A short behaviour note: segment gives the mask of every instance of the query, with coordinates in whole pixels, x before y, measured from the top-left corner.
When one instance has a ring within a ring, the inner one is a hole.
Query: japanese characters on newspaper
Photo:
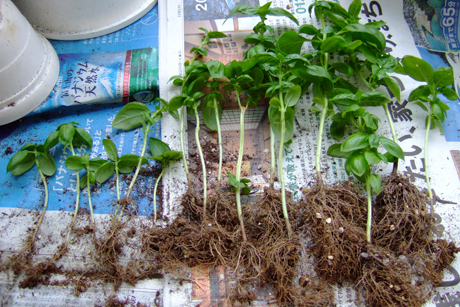
[[[407,76],[393,75],[403,87],[401,101],[394,100],[389,106],[392,119],[395,124],[400,144],[404,151],[405,163],[399,167],[401,172],[420,188],[426,188],[425,173],[426,163],[430,163],[432,187],[437,201],[435,205],[438,235],[460,243],[457,217],[460,212],[460,103],[448,102],[450,109],[444,128],[445,133],[442,137],[436,129],[430,133],[431,146],[429,151],[430,161],[424,160],[425,115],[419,107],[408,102],[408,94],[419,85]],[[460,91],[459,43],[458,32],[459,26],[460,0],[404,0],[378,1],[362,0],[361,18],[365,21],[385,20],[387,24],[382,29],[387,41],[387,51],[399,59],[408,54],[422,57],[434,67],[451,66],[455,72],[455,88]],[[234,59],[241,59],[248,46],[244,41],[244,36],[251,32],[258,19],[246,16],[233,18],[224,22],[229,13],[235,5],[265,5],[267,0],[197,0],[189,1],[168,1],[168,41],[161,47],[168,52],[167,63],[172,75],[183,73],[183,62],[191,58],[190,49],[200,43],[202,36],[201,28],[223,32],[228,36],[210,42],[207,59],[215,59],[227,64]],[[318,117],[309,111],[313,99],[307,93],[300,100],[296,107],[295,137],[292,143],[285,148],[283,165],[286,183],[294,197],[300,197],[301,191],[312,181],[314,174],[314,153],[316,149]],[[255,109],[249,109],[245,126],[251,136],[252,148],[246,149],[252,154],[250,178],[254,185],[264,186],[269,183],[266,161],[270,161],[266,105],[260,105]],[[202,268],[191,273],[194,278],[192,299],[203,299],[203,307],[226,302],[226,290],[232,282],[228,270],[219,268],[208,271]],[[460,263],[458,259],[447,271],[444,281],[438,288],[437,294],[427,306],[455,306],[460,303]],[[286,8],[303,24],[314,24],[320,28],[319,21],[311,17],[308,10],[312,0],[272,0],[272,6]],[[324,149],[322,157],[325,180],[331,183],[348,178],[344,170],[344,160],[328,157]],[[237,110],[232,106],[231,97],[226,97],[223,107],[222,129],[230,137],[239,130]],[[286,18],[268,16],[268,21],[278,35],[297,26]],[[338,288],[336,294],[338,306],[354,306],[354,292],[349,288]],[[168,76],[160,76],[160,85],[163,95],[173,96],[178,90],[167,83]],[[326,124],[326,134],[323,140],[326,148],[334,143]],[[259,300],[270,304],[270,295],[260,293]],[[380,129],[389,137],[392,133],[382,124]],[[388,167],[377,170],[382,174],[387,174],[392,170]],[[341,0],[342,5],[347,8],[351,0]],[[385,122],[383,109],[378,116]],[[379,89],[391,96],[385,88]],[[310,48],[305,43],[304,52]],[[176,47],[184,45],[183,50]]]

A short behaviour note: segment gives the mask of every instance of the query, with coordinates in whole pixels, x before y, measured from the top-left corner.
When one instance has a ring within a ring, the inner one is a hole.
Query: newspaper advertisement
[[[70,41],[50,40],[58,55],[60,66],[60,71],[56,85],[46,100],[30,114],[41,113],[64,106],[72,106],[91,103],[138,101],[148,102],[158,96],[158,6],[156,6],[140,19],[132,24],[118,31],[102,36],[89,39]]]
[[[403,85],[401,102],[395,99],[388,105],[405,158],[404,165],[400,165],[400,171],[421,189],[426,188],[425,163],[430,163],[432,188],[438,201],[436,205],[437,235],[459,243],[457,222],[460,200],[460,171],[458,158],[460,147],[460,103],[444,101],[450,106],[444,126],[445,135],[440,135],[437,130],[430,133],[430,162],[424,160],[425,115],[420,108],[408,102],[408,94],[420,84],[406,76],[395,75]],[[451,0],[429,1],[408,0],[402,1],[367,1],[362,1],[361,19],[365,22],[384,20],[387,24],[382,28],[387,42],[386,51],[400,59],[406,55],[417,55],[429,62],[434,68],[451,66],[455,72],[455,87],[459,93],[459,50],[458,33],[460,2]],[[204,33],[198,28],[224,32],[228,37],[210,41],[207,57],[203,61],[212,59],[227,63],[235,59],[241,59],[249,46],[244,42],[244,38],[258,21],[258,17],[240,16],[224,21],[235,5],[265,5],[268,1],[245,0],[241,1],[206,0],[202,1],[184,1],[183,6],[181,1],[168,2],[170,33],[174,33],[176,42],[180,44],[178,34],[183,28],[184,50],[173,53],[168,57],[169,65],[178,69],[171,74],[181,74],[183,62],[191,59],[190,49],[199,45]],[[293,142],[284,151],[283,169],[287,186],[295,199],[300,197],[302,189],[307,188],[314,176],[316,142],[319,117],[309,111],[313,98],[307,93],[300,100],[296,107],[295,136]],[[247,161],[249,171],[246,175],[254,184],[252,189],[260,190],[269,183],[269,129],[266,112],[267,106],[262,104],[255,109],[249,109],[245,127],[249,140],[245,140],[245,150],[249,151]],[[231,274],[224,268],[197,269],[191,298],[204,300],[201,306],[228,306],[226,294],[232,283]],[[437,293],[426,306],[457,306],[460,302],[460,277],[460,264],[458,260],[447,270],[444,281],[437,289]],[[230,97],[226,97],[223,107],[222,125],[224,144],[230,144],[224,150],[237,150],[239,111]],[[311,18],[308,8],[313,1],[299,0],[274,0],[271,5],[289,10],[303,24],[313,24],[320,28],[319,21]],[[322,166],[325,180],[330,183],[349,179],[344,170],[344,160],[328,157],[324,149],[322,157]],[[268,24],[274,28],[276,35],[298,27],[287,18],[267,16]],[[354,306],[355,294],[351,288],[336,288],[337,306]],[[253,306],[274,304],[274,298],[264,293],[259,293],[258,302],[253,302]],[[325,149],[334,143],[327,124],[323,142]],[[380,129],[384,135],[391,137],[391,131],[382,124]],[[391,173],[391,167],[378,169],[382,175]],[[385,122],[385,112],[376,110],[375,114]],[[169,86],[170,96],[177,92],[176,88]],[[339,1],[346,8],[352,1]],[[304,44],[304,52],[308,51],[308,45]],[[378,89],[390,95],[386,89]],[[193,119],[189,117],[189,122],[194,123]]]

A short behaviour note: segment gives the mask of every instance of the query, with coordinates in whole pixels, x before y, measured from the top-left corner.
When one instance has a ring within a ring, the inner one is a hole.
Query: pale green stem
[[[91,198],[91,191],[89,169],[87,169],[87,181],[88,199],[89,204],[91,219],[93,226],[95,223],[93,210]]]
[[[207,179],[206,168],[203,154],[200,142],[199,140],[200,122],[198,111],[196,107],[195,106],[194,111],[196,120],[195,137],[196,143],[198,150],[202,166],[203,178],[203,219],[206,219],[207,195]]]
[[[280,108],[281,116],[281,127],[280,140],[278,158],[278,162],[279,178],[281,186],[281,193],[282,207],[283,213],[286,223],[286,225],[289,237],[293,236],[292,235],[292,230],[289,219],[286,201],[285,184],[284,180],[283,167],[283,156],[284,136],[286,128],[285,125],[285,112],[284,107]],[[284,106],[282,98],[282,94],[280,92],[281,105]]]
[[[115,165],[116,179],[116,183],[117,201],[116,208],[114,214],[115,219],[113,220],[115,223],[118,214],[120,210],[120,196],[119,179],[119,175],[118,164]],[[121,215],[120,216],[119,218],[121,218]],[[119,213],[121,214],[121,212]]]
[[[429,175],[429,171],[428,150],[428,144],[429,134],[431,126],[431,117],[429,114],[428,119],[428,121],[426,129],[425,144],[425,170],[428,193],[430,200],[431,217],[432,216],[434,216],[434,207],[433,196],[431,188],[430,180]]]
[[[397,145],[398,143],[398,141],[394,126],[387,104],[384,104],[383,106],[385,111],[388,122],[392,133],[393,139],[393,140]],[[399,160],[397,160],[395,161],[397,162],[393,163],[393,169],[392,174],[396,174]]]
[[[40,168],[38,159],[37,158],[36,162],[39,173],[45,189],[45,197],[44,206],[40,215],[39,219],[37,223],[37,226],[35,230],[32,238],[32,242],[34,242],[40,226],[42,222],[45,212],[47,208],[49,195],[48,190],[47,181],[46,183],[46,178]]]
[[[163,175],[165,171],[166,167],[166,165],[164,165],[162,170],[159,176],[156,181],[154,189],[153,199],[154,215],[154,222],[156,222],[157,218],[157,211],[156,202],[157,188],[161,178]]]
[[[180,133],[181,149],[184,154],[182,155],[182,159],[184,166],[185,173],[186,173],[189,185],[189,187],[191,183],[191,179],[188,167],[187,159],[185,153],[185,136],[184,138],[185,132],[185,126],[187,123],[186,119],[187,117],[187,113],[186,108],[184,105],[181,109],[180,114]]]
[[[148,134],[150,130],[150,125],[148,122],[144,127],[144,139],[139,161],[134,175],[128,188],[125,198],[128,199],[129,196],[131,192],[135,182],[136,181],[141,168],[143,158],[146,150],[148,138]]]
[[[244,119],[245,115],[246,107],[242,107],[239,100],[239,93],[237,93],[237,97],[241,112],[240,113],[240,134],[239,151],[237,163],[236,176],[236,181],[240,183],[241,177],[242,160],[244,148]],[[236,197],[238,217],[239,217],[243,240],[245,243],[247,240],[244,225],[242,212],[241,199],[241,188],[237,187],[236,190]]]
[[[79,172],[76,172],[76,202],[73,219],[72,219],[68,233],[66,239],[65,245],[67,246],[67,245],[69,241],[70,235],[72,231],[77,215],[79,209],[79,205],[80,185],[80,181]],[[72,144],[70,144],[71,151],[73,156],[75,156],[75,152]]]
[[[274,186],[275,171],[276,167],[275,160],[276,162],[275,153],[275,135],[273,131],[272,127],[270,127],[270,151],[271,157],[270,176],[270,187],[273,188]]]
[[[218,102],[216,98],[214,98],[214,102],[215,114],[217,126],[218,139],[219,153],[219,160],[218,177],[217,182],[218,180],[217,187],[217,193],[221,192],[220,191],[221,180],[222,166],[223,155],[222,142],[221,129],[220,124],[220,120],[218,114],[218,108],[217,104]]]
[[[328,105],[328,101],[326,97],[325,100],[325,105],[321,113],[318,138],[317,142],[316,161],[317,180],[322,182],[321,169],[321,161],[322,141],[323,133],[325,121],[327,115]]]
[[[372,215],[372,196],[371,187],[369,182],[367,179],[366,183],[366,187],[368,204],[367,216],[366,233],[367,240],[370,244],[371,242],[371,235]]]

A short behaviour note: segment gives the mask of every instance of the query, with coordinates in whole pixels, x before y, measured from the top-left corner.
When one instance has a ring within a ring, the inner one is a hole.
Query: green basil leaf
[[[76,130],[74,125],[73,123],[69,123],[67,124],[61,125],[59,131],[59,142],[63,144],[64,146],[68,146],[72,143],[74,135]]]
[[[347,42],[342,37],[338,36],[332,36],[323,41],[320,48],[324,53],[328,53],[331,52],[336,51],[338,50],[340,46],[344,45]]]
[[[295,105],[298,101],[302,93],[301,87],[298,85],[295,86],[290,88],[286,94],[284,99],[286,100],[284,101],[286,106],[291,107]]]
[[[314,26],[309,24],[304,24],[300,26],[298,30],[298,33],[303,33],[309,35],[316,35],[318,33],[318,29]]]
[[[58,131],[54,131],[49,135],[45,141],[44,145],[45,149],[44,148],[45,152],[48,152],[49,150],[50,149],[59,143],[59,133]]]
[[[376,130],[378,129],[378,123],[380,120],[378,117],[374,115],[367,112],[363,115],[363,116],[366,126],[375,131]]]
[[[112,122],[112,126],[115,128],[125,130],[131,130],[139,127],[143,125],[146,121],[146,115],[150,114],[150,109],[145,105],[141,103],[137,102],[130,102],[123,107],[117,114]]]
[[[96,172],[100,166],[106,163],[107,161],[101,158],[94,158],[89,161],[89,170],[92,172]]]
[[[121,156],[118,161],[119,161],[118,163],[120,166],[120,163],[127,166],[131,167],[135,167],[138,165],[140,157],[138,155],[132,154],[126,154],[122,156]]]
[[[366,171],[368,170],[369,166],[369,165],[365,157],[362,153],[352,153],[347,159],[346,163],[348,166],[350,171],[358,177],[359,177],[363,176]]]
[[[329,90],[333,88],[333,83],[332,78],[328,71],[322,67],[320,66],[314,65],[310,65],[306,67],[305,66],[304,72],[307,78],[311,81],[320,84],[322,88],[326,89],[324,90]]]
[[[367,150],[364,154],[367,161],[370,165],[373,164],[377,164],[381,162],[381,160],[379,156],[373,151],[369,150]]]
[[[35,163],[35,155],[32,153],[25,151],[20,151],[13,155],[13,156],[10,160],[7,166],[7,172],[11,172],[11,174],[16,176],[24,173],[31,169],[34,165]]]
[[[82,157],[76,156],[70,156],[66,158],[66,167],[70,170],[75,171],[79,171],[86,168],[85,162],[84,161]]]
[[[381,92],[375,91],[370,91],[372,92],[367,92],[362,95],[361,100],[361,106],[382,106],[392,101],[390,99],[388,96]]]
[[[342,139],[345,133],[345,131],[347,123],[342,121],[333,121],[330,127],[330,132],[332,137],[338,141]]]
[[[436,103],[432,103],[431,108],[431,110],[433,114],[436,118],[442,122],[444,122],[445,118],[445,111],[443,111],[441,107]]]
[[[89,150],[92,147],[93,143],[91,135],[80,127],[76,127],[75,131],[74,140],[77,138],[79,139],[88,146]]]
[[[398,144],[391,140],[385,137],[381,136],[380,136],[379,140],[381,145],[392,155],[400,159],[404,160],[404,153],[400,146]]]
[[[113,161],[117,161],[118,159],[118,151],[113,141],[109,139],[103,139],[102,142],[105,150],[109,158]]]
[[[307,39],[299,35],[297,32],[293,31],[288,31],[281,34],[281,35],[278,40],[278,44],[277,46],[281,52],[285,53],[286,54],[300,54],[301,49],[303,44]]]
[[[115,168],[115,166],[113,162],[108,161],[101,165],[97,170],[95,174],[95,178],[98,183],[102,183],[106,181],[113,175]]]
[[[31,152],[36,150],[37,149],[37,145],[32,143],[28,143],[24,145],[20,148],[20,151],[31,151]]]
[[[402,64],[406,73],[415,80],[420,81],[430,82],[432,79],[434,74],[434,70],[430,64],[422,59],[418,58],[414,56],[405,56],[402,61]]]
[[[41,170],[45,176],[53,176],[56,171],[56,165],[54,159],[50,154],[44,153],[45,154],[41,154],[38,156],[38,160],[40,167]]]
[[[378,30],[370,26],[363,25],[358,23],[354,23],[347,26],[342,30],[351,34],[354,40],[359,40],[368,43],[370,43],[376,46],[380,52],[384,52],[386,45],[386,40],[384,35]]]
[[[415,105],[417,105],[427,112],[429,112],[428,108],[421,102],[419,101],[414,102]]]
[[[412,91],[409,96],[409,101],[413,101],[418,100],[425,102],[426,102],[430,101],[429,96],[431,95],[431,91],[429,86],[427,85],[421,85]]]
[[[443,87],[451,86],[454,82],[454,73],[452,67],[439,67],[434,71],[433,82],[436,88]]]
[[[343,152],[341,149],[342,144],[341,143],[337,143],[332,145],[328,148],[327,155],[334,157],[343,158],[348,158],[348,157],[350,154],[350,152]]]
[[[384,77],[382,80],[387,87],[396,98],[399,101],[401,101],[401,89],[398,82],[393,78],[389,76],[388,77]]]
[[[350,5],[348,9],[348,13],[351,17],[355,19],[358,18],[359,15],[361,11],[362,5],[361,0],[354,0]]]
[[[398,158],[394,156],[389,152],[386,152],[384,155],[385,159],[382,159],[384,162],[386,158],[386,163],[394,163],[398,161]]]
[[[356,104],[358,100],[357,96],[354,94],[339,94],[330,99],[331,102],[342,105],[349,106]]]
[[[379,194],[381,191],[381,180],[379,176],[374,174],[370,174],[368,178],[368,181],[370,185],[376,194]]]
[[[166,161],[170,162],[171,161],[175,161],[181,158],[182,156],[182,152],[178,151],[166,151],[163,153],[163,157],[164,157]]]
[[[273,107],[273,108],[277,108],[277,109],[281,108],[281,103],[279,99],[280,98],[274,97],[269,101],[269,105]]]
[[[207,34],[208,37],[212,39],[217,38],[223,38],[227,37],[227,35],[221,32],[217,31],[209,31]]]
[[[167,144],[160,140],[156,138],[151,138],[153,137],[149,138],[149,146],[151,153],[152,156],[154,157],[164,155],[162,154],[166,151],[170,151],[171,150],[169,146]]]
[[[359,149],[366,148],[369,146],[369,135],[363,132],[359,132],[354,134],[347,138],[347,140],[343,143],[341,147],[341,151],[348,152],[354,151]]]
[[[267,15],[272,16],[280,16],[287,17],[298,25],[299,24],[297,19],[288,11],[282,8],[276,7],[272,7],[268,9],[267,14]]]
[[[208,68],[210,74],[212,78],[217,79],[226,77],[225,76],[224,71],[225,67],[224,64],[219,61],[213,60],[211,60],[205,63],[205,64]]]
[[[371,134],[369,137],[369,143],[371,148],[377,148],[381,145],[380,144],[379,136],[375,134]]]
[[[448,100],[454,101],[458,100],[458,98],[457,94],[453,89],[446,87],[440,89],[440,93],[445,96]]]
[[[204,102],[201,107],[203,119],[206,125],[210,130],[215,131],[217,130],[219,125],[222,118],[222,107],[220,103],[219,103],[216,98],[216,102],[212,101],[209,102],[211,103]],[[217,114],[217,119],[216,117]]]

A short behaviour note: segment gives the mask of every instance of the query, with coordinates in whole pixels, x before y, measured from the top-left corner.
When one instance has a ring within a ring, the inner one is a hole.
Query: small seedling
[[[219,158],[219,162],[217,182],[217,187],[216,189],[217,193],[220,193],[221,180],[222,166],[223,155],[222,140],[221,128],[222,110],[222,106],[219,101],[224,99],[223,95],[219,91],[219,86],[225,82],[223,81],[219,81],[214,78],[223,78],[224,65],[217,61],[210,61],[206,63],[211,72],[211,69],[209,63],[217,62],[217,64],[212,66],[219,66],[210,76],[214,79],[206,85],[211,88],[211,93],[206,96],[201,107],[203,119],[206,125],[210,130],[217,131],[218,136]]]
[[[185,134],[187,119],[187,107],[193,109],[194,105],[197,104],[196,100],[202,97],[197,91],[201,89],[205,84],[210,75],[214,78],[221,78],[218,76],[214,76],[215,73],[220,74],[221,68],[217,67],[217,71],[215,71],[213,66],[196,59],[201,56],[206,57],[207,53],[205,46],[209,44],[210,39],[214,39],[227,37],[224,33],[217,31],[209,31],[203,28],[198,28],[205,33],[205,35],[201,42],[199,47],[193,47],[189,52],[194,55],[191,61],[184,62],[185,70],[185,76],[176,75],[171,77],[169,81],[173,81],[174,85],[182,87],[182,94],[177,95],[171,99],[170,103],[171,105],[170,112],[177,112],[178,108],[182,108],[180,112],[180,130],[181,150],[185,153]],[[189,185],[191,187],[191,179],[186,158],[183,154],[183,162]],[[204,180],[204,203],[206,204],[206,179]],[[197,89],[191,89],[198,85],[202,86]],[[192,116],[196,114],[193,110],[191,113]],[[205,205],[203,209],[206,213],[206,205]],[[218,61],[210,61],[214,62],[218,63]]]
[[[88,199],[90,211],[91,222],[94,227],[95,223],[91,198],[91,185],[96,185],[96,172],[106,161],[100,158],[89,159],[89,154],[85,154],[81,156],[71,156],[67,157],[66,162],[66,167],[70,170],[77,172],[79,172],[84,169],[86,173],[81,179],[80,185],[80,189],[87,187],[88,193]]]
[[[162,107],[156,106],[155,111],[151,111],[145,104],[137,102],[130,102],[121,109],[113,120],[112,125],[115,128],[129,131],[130,130],[140,127],[144,134],[143,142],[140,157],[133,177],[126,193],[125,198],[128,199],[140,171],[142,164],[145,164],[145,152],[147,147],[148,135],[152,125],[163,117],[161,113],[168,110],[168,105],[163,103]]]
[[[112,140],[108,139],[103,139],[103,145],[108,156],[111,161],[107,161],[102,164],[97,170],[95,174],[95,178],[97,182],[101,184],[106,181],[112,176],[115,170],[116,183],[117,205],[114,213],[115,219],[120,211],[119,218],[120,219],[124,211],[124,207],[120,208],[120,182],[119,174],[129,174],[133,172],[135,167],[139,164],[140,157],[134,154],[126,154],[120,157],[118,156],[118,152],[116,147]],[[145,158],[140,165],[149,163]]]
[[[372,174],[372,166],[384,162],[384,163],[393,162],[397,159],[404,159],[404,153],[398,144],[387,138],[376,134],[378,127],[379,118],[365,110],[364,106],[378,106],[388,102],[384,98],[388,99],[384,94],[377,92],[368,92],[363,94],[361,90],[354,94],[340,94],[331,99],[333,102],[344,105],[349,105],[344,112],[334,115],[333,120],[340,120],[341,124],[350,123],[359,130],[347,138],[344,143],[340,143],[330,146],[327,153],[331,156],[335,157],[346,158],[345,167],[347,174],[352,173],[358,179],[366,185],[366,189],[368,202],[368,211],[366,232],[367,240],[371,242],[372,208],[372,190],[378,194],[381,190],[381,178],[376,174]],[[388,152],[384,154],[377,151],[381,145]],[[383,97],[380,100],[376,97]]]
[[[60,143],[66,147],[69,147],[73,156],[76,156],[75,152],[75,148],[80,147],[83,149],[90,149],[92,146],[92,136],[80,127],[78,127],[78,122],[72,122],[60,125],[57,128],[53,133],[51,133],[47,140],[48,146],[53,146]],[[80,182],[79,172],[76,172],[76,198],[74,215],[70,225],[65,244],[65,248],[68,244],[69,240],[76,218],[79,208]]]
[[[428,148],[429,133],[430,129],[439,128],[442,136],[445,133],[442,125],[446,118],[446,112],[451,108],[439,99],[439,94],[443,95],[449,100],[454,101],[458,99],[456,92],[450,87],[454,81],[454,73],[452,67],[440,67],[435,70],[430,64],[422,59],[412,56],[407,56],[402,59],[403,71],[398,71],[407,74],[415,80],[427,83],[418,87],[409,94],[409,101],[414,101],[414,104],[419,106],[428,113],[426,118],[425,153],[425,169],[426,179],[431,206],[431,214],[434,215],[434,211],[433,194],[431,188],[429,175]],[[425,104],[429,106],[428,108]]]
[[[50,148],[54,146],[50,141],[49,136],[44,145],[31,144],[31,143],[24,145],[10,160],[7,166],[7,172],[11,172],[12,175],[18,176],[30,170],[35,164],[36,166],[45,190],[45,196],[44,205],[36,226],[35,230],[29,245],[27,248],[31,248],[33,245],[44,216],[48,204],[49,194],[46,178],[47,177],[53,176],[56,171],[56,165],[53,157],[49,153]]]
[[[176,161],[182,157],[182,152],[176,151],[172,151],[168,145],[160,140],[155,138],[149,138],[149,146],[152,156],[146,158],[152,159],[159,162],[162,166],[162,170],[160,174],[156,180],[154,191],[153,199],[154,217],[154,223],[157,219],[157,209],[156,202],[157,188],[160,181],[165,171],[171,163]]]

